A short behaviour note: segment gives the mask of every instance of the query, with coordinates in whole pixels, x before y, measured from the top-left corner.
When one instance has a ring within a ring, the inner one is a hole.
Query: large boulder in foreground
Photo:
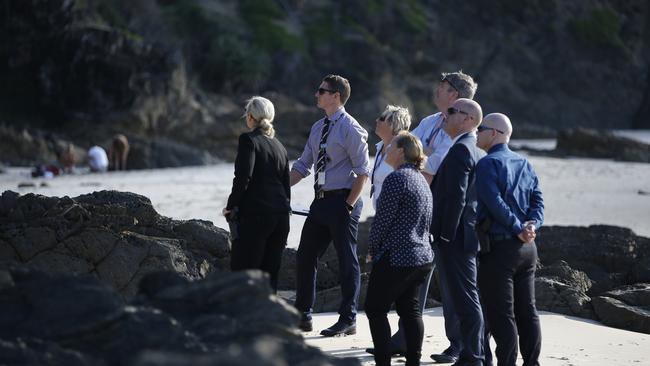
[[[188,279],[203,278],[212,271],[228,268],[230,250],[227,232],[206,221],[196,220],[174,220],[158,215],[147,197],[127,192],[103,191],[72,198],[67,197],[59,198],[29,194],[22,196],[7,190],[0,197],[0,269],[19,264],[54,275],[65,274],[91,274],[108,284],[127,300],[135,295],[138,283],[145,274],[164,270],[173,271]]]
[[[585,128],[563,129],[558,134],[557,139],[556,152],[565,155],[570,155],[595,158],[602,158],[626,161],[650,163],[650,145],[645,143],[627,138],[614,135],[610,132]]]
[[[21,267],[0,271],[0,364],[81,366],[102,365],[130,366],[223,364],[228,365],[359,365],[357,360],[330,358],[317,349],[306,345],[297,327],[299,315],[296,310],[271,293],[268,276],[260,271],[252,271],[232,273],[213,272],[204,279],[189,281],[175,272],[158,272],[147,275],[142,279],[140,291],[131,304],[125,304],[117,292],[92,275],[53,277]]]
[[[604,324],[615,327],[650,334],[650,284],[646,283],[629,286],[625,286],[605,293],[592,299],[593,306],[598,317]]]

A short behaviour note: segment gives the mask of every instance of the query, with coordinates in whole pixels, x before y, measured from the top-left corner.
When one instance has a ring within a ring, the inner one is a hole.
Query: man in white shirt
[[[433,101],[439,112],[422,119],[420,123],[411,133],[420,139],[423,145],[424,151],[428,158],[423,173],[429,184],[430,184],[440,165],[447,153],[451,145],[451,138],[445,133],[442,125],[447,113],[447,109],[451,106],[453,102],[460,98],[473,99],[477,86],[472,77],[460,71],[451,73],[444,73],[434,92]]]
[[[444,73],[434,92],[433,101],[439,112],[424,118],[412,133],[420,139],[424,147],[424,151],[428,158],[422,173],[430,185],[453,142],[449,135],[444,131],[443,122],[448,117],[448,110],[456,100],[462,98],[473,99],[477,88],[477,83],[468,75],[459,70],[458,72]],[[430,355],[437,363],[453,363],[457,361],[463,346],[460,331],[460,324],[458,318],[449,304],[450,295],[446,279],[442,271],[438,271],[439,283],[443,306],[443,310],[445,321],[445,332],[450,344],[442,353]],[[426,301],[429,279],[423,287],[424,291],[420,298],[421,303]],[[438,253],[436,251],[434,259],[436,266],[440,266]]]

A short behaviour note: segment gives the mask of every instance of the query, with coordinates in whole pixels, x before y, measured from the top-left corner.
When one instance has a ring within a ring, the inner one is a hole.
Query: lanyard
[[[377,152],[376,157],[374,164],[373,169],[371,176],[371,188],[370,197],[372,197],[374,193],[374,178],[377,167],[380,166],[385,157],[385,154],[383,154],[384,149],[385,145],[384,147],[383,143],[381,149]]]

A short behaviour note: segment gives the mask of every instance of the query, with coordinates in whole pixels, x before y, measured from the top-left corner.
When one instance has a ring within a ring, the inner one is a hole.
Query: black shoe
[[[450,363],[452,364],[458,361],[458,357],[457,356],[449,355],[445,353],[440,353],[442,354],[432,354],[431,357],[436,363]]]
[[[391,351],[391,355],[392,357],[397,356],[406,356],[406,351],[393,348]],[[365,351],[370,354],[374,355],[375,353],[375,349],[373,348],[366,348]]]
[[[306,332],[310,332],[314,329],[313,328],[312,320],[308,318],[304,317],[302,317],[298,326],[301,331]]]
[[[339,321],[330,327],[321,331],[320,334],[324,336],[329,337],[340,335],[352,335],[356,334],[356,323],[346,323]]]

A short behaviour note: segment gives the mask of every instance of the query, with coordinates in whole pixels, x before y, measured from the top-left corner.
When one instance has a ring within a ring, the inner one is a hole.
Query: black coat
[[[286,150],[282,144],[275,138],[271,138],[262,133],[260,129],[256,129],[250,132],[240,135],[237,157],[235,163],[235,176],[231,193],[228,199],[226,209],[232,209],[238,206],[240,214],[290,213],[290,192],[289,163]]]
[[[476,146],[476,137],[465,133],[450,149],[437,172],[431,185],[433,197],[433,218],[430,230],[436,242],[442,236],[455,245],[462,245],[466,252],[478,252],[479,245],[475,230],[477,202],[475,184],[475,172],[476,164],[486,153]]]

